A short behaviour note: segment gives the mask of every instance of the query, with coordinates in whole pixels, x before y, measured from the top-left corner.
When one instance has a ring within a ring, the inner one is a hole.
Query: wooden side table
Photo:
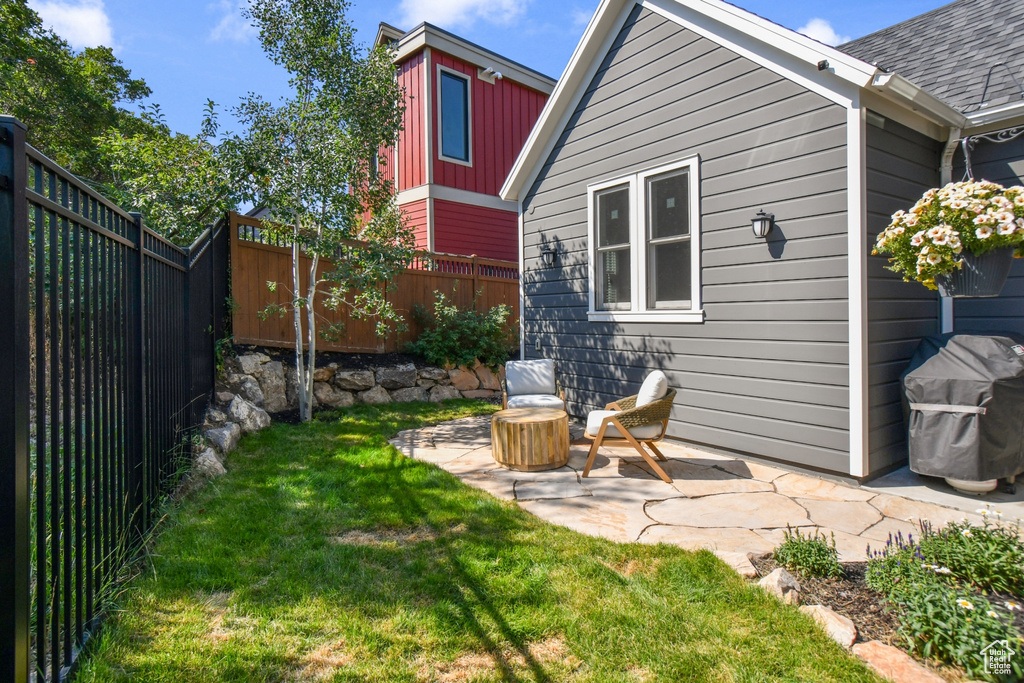
[[[502,410],[493,414],[491,428],[493,458],[498,464],[508,469],[522,471],[538,471],[559,468],[567,463],[569,454],[569,434],[567,413],[562,410],[547,408],[517,408]]]

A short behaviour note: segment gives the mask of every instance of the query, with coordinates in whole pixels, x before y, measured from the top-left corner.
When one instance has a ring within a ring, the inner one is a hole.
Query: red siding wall
[[[424,53],[420,52],[399,66],[398,79],[399,85],[405,89],[405,127],[400,136],[398,148],[398,166],[399,170],[398,187],[399,191],[426,184],[425,137],[425,108],[426,94],[424,86]]]
[[[513,212],[464,204],[445,200],[434,199],[435,251],[454,254],[475,255],[488,258],[519,261],[517,235],[517,214]]]
[[[428,248],[427,225],[427,200],[424,199],[403,204],[400,207],[404,214],[409,228],[413,230],[416,240],[416,248],[425,250]]]
[[[432,137],[434,172],[433,183],[481,193],[497,195],[545,103],[547,96],[508,80],[497,80],[493,85],[477,78],[477,67],[440,52],[432,51],[430,64],[432,89]],[[438,92],[437,63],[470,76],[471,90],[472,133],[471,150],[472,167],[440,160],[438,156],[439,152],[437,104],[439,100]]]

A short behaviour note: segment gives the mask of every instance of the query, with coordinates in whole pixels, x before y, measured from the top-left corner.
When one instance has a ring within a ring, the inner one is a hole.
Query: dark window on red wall
[[[441,156],[468,162],[470,158],[469,149],[469,119],[468,80],[447,72],[440,72]]]

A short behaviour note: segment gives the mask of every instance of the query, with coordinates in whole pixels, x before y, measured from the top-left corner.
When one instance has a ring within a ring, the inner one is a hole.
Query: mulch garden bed
[[[865,580],[866,562],[843,563],[844,576],[839,578],[827,578],[807,577],[797,572],[793,572],[800,584],[802,604],[809,605],[819,604],[828,607],[853,621],[858,631],[858,642],[876,640],[898,647],[897,629],[899,625],[895,612],[887,611],[883,595],[867,586]],[[770,555],[762,559],[754,559],[753,564],[761,578],[780,566]]]

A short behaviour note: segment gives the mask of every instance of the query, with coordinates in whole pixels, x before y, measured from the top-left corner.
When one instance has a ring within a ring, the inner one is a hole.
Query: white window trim
[[[437,122],[438,144],[438,159],[448,162],[465,166],[472,167],[473,153],[472,79],[466,74],[442,65],[437,64]],[[441,73],[447,73],[466,81],[467,121],[467,144],[468,160],[465,160],[447,156],[443,154],[443,128],[442,124],[443,112],[443,103],[441,93]]]
[[[592,322],[637,322],[702,323],[704,319],[701,297],[701,271],[700,267],[701,245],[699,155],[693,155],[682,160],[591,184],[587,188],[588,231],[588,271],[589,293],[588,320]],[[689,173],[689,188],[691,279],[691,299],[689,308],[681,309],[649,308],[647,292],[647,241],[646,178],[684,169]],[[603,310],[597,308],[597,291],[598,283],[596,265],[597,228],[595,217],[595,197],[600,191],[623,185],[629,186],[630,220],[631,301],[629,310]]]

